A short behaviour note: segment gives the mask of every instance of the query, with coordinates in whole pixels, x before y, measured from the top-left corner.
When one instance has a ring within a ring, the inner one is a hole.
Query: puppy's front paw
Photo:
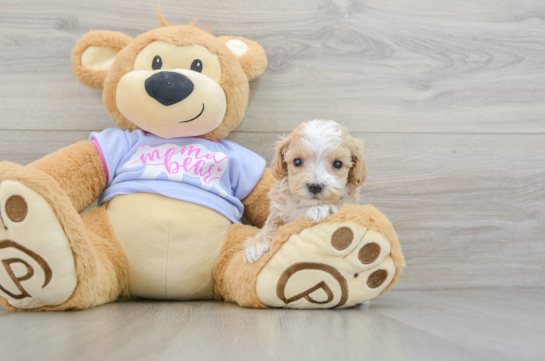
[[[244,244],[244,261],[248,263],[252,263],[256,261],[261,258],[264,254],[268,252],[270,247],[271,241],[267,236],[259,233],[253,237],[246,240]]]
[[[306,219],[315,223],[317,223],[321,221],[327,217],[331,214],[330,207],[327,205],[322,205],[320,206],[314,206],[309,208],[306,213],[305,216]]]

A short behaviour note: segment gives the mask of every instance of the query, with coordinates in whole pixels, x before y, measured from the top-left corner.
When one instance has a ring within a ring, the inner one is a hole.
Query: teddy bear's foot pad
[[[22,184],[14,181],[3,181],[0,186],[0,295],[8,301],[12,306],[22,309],[30,309],[61,304],[69,298],[75,289],[77,280],[73,256],[68,240],[50,205],[37,193],[31,190]]]
[[[298,308],[331,308],[349,307],[369,300],[379,295],[391,282],[397,269],[390,255],[390,244],[382,234],[355,224],[347,223],[321,223],[292,236],[273,257],[258,276],[257,285],[257,293],[262,302],[273,307]]]

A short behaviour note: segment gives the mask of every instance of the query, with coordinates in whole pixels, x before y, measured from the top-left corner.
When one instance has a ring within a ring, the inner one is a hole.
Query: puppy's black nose
[[[314,194],[317,194],[321,192],[323,188],[323,186],[318,184],[309,184],[308,187],[309,191]]]
[[[182,74],[175,72],[161,71],[146,79],[145,84],[145,88],[148,95],[164,105],[167,106],[175,104],[183,100],[189,96],[194,89],[194,85],[191,80]]]

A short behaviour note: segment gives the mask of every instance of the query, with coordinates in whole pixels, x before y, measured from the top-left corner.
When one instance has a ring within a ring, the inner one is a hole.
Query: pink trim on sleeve
[[[109,173],[105,159],[103,153],[99,144],[97,140],[93,138],[92,142],[96,147],[99,153],[103,164],[104,170],[106,177],[106,181],[108,184],[109,180]]]

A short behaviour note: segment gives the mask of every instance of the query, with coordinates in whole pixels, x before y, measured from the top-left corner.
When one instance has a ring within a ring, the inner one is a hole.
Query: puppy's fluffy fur
[[[352,138],[346,129],[334,121],[312,120],[301,124],[289,135],[277,143],[275,150],[275,156],[271,164],[271,172],[278,181],[271,189],[269,195],[271,203],[269,216],[261,231],[256,236],[245,240],[244,261],[251,263],[257,260],[269,250],[270,243],[279,227],[303,215],[310,221],[319,222],[326,217],[337,212],[337,207],[343,203],[357,203],[359,199],[359,190],[367,175],[367,170],[363,157],[364,150],[361,141]]]

